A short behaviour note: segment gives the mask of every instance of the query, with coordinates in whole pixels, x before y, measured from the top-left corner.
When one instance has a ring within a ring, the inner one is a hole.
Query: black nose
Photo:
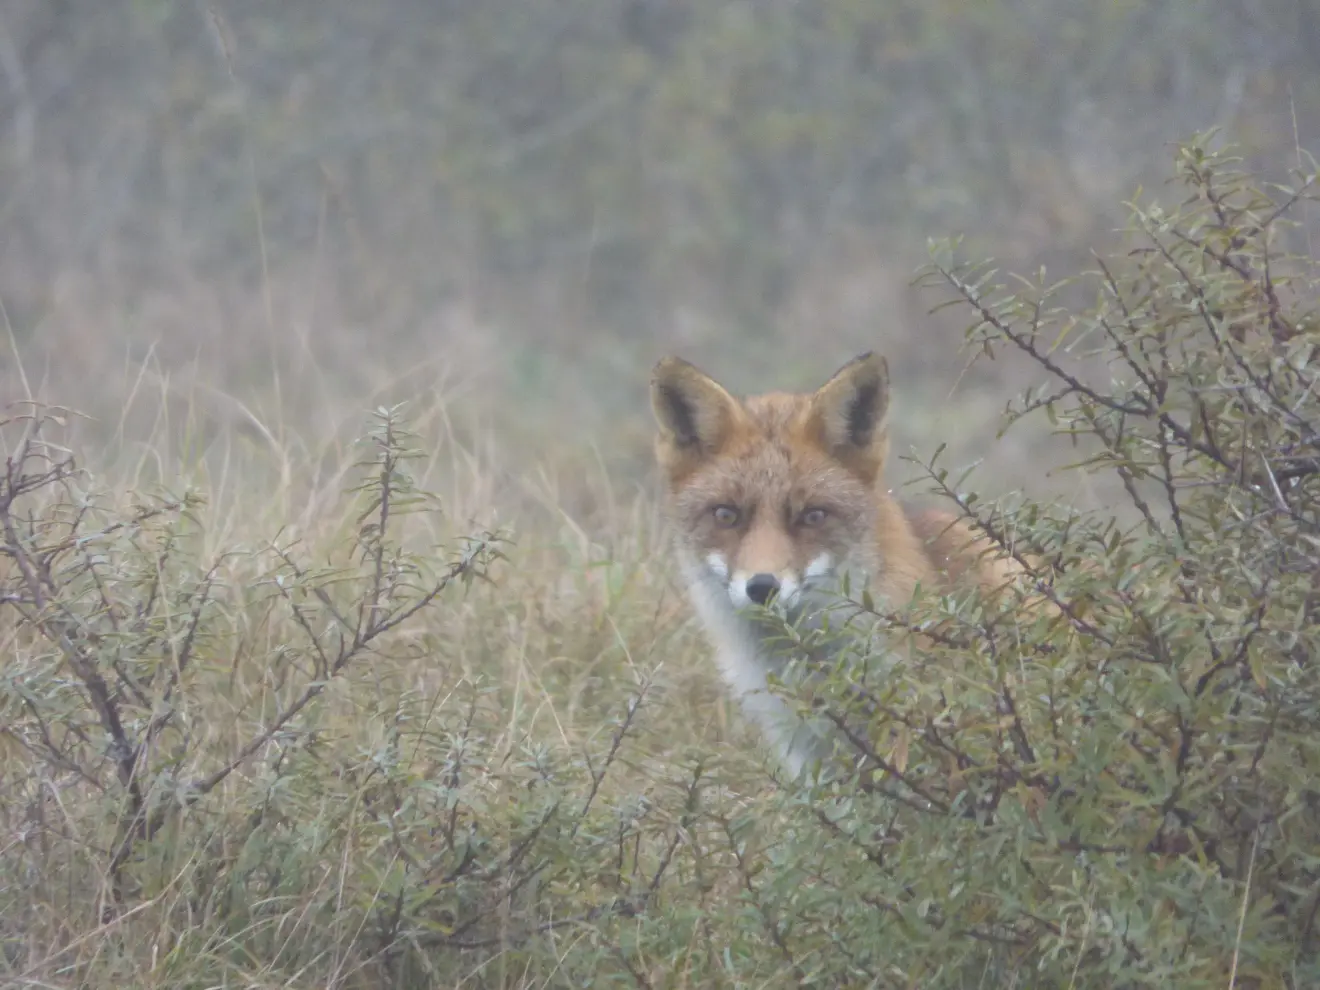
[[[746,593],[749,599],[759,605],[765,605],[779,589],[780,585],[775,576],[767,573],[758,573],[749,578],[746,584]]]

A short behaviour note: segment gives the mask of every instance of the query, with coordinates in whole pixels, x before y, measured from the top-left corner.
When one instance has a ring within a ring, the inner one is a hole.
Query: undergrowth
[[[1320,338],[1313,256],[1283,226],[1314,194],[1314,175],[1268,193],[1196,141],[1178,157],[1186,197],[1174,207],[1133,206],[1133,253],[1101,262],[1089,278],[1097,304],[1076,315],[1051,304],[1060,286],[1030,284],[1015,294],[941,253],[931,273],[972,315],[971,341],[988,352],[1011,346],[1035,360],[1046,383],[1010,411],[1010,420],[1042,416],[1078,440],[1085,470],[1116,474],[1131,505],[1086,514],[1028,500],[989,504],[932,461],[931,486],[1028,569],[1022,597],[851,602],[880,638],[827,629],[800,636],[838,637],[831,675],[793,690],[841,732],[841,764],[802,788],[782,781],[715,692],[643,501],[610,533],[469,527],[419,481],[438,472],[404,407],[378,410],[336,501],[318,492],[319,516],[273,517],[270,492],[253,491],[221,540],[203,492],[113,484],[61,445],[62,410],[12,405],[0,425],[6,460],[0,483],[0,816],[0,981],[13,986],[214,987],[866,986],[871,987],[1308,987],[1320,982],[1316,927],[1320,874],[1316,570],[1320,570],[1320,425],[1313,360]],[[1085,378],[1097,354],[1108,363],[1108,380]],[[892,649],[911,630],[923,637],[910,651]]]

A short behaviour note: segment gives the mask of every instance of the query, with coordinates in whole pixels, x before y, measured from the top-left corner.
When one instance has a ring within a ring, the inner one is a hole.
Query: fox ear
[[[888,449],[887,416],[889,397],[889,385],[887,363],[883,356],[868,352],[845,364],[812,398],[808,422],[817,442],[869,483],[875,479],[883,465]]]
[[[673,474],[680,472],[684,463],[691,463],[718,450],[728,436],[738,413],[738,403],[725,389],[690,363],[675,357],[666,357],[654,367],[651,384],[651,402],[660,431],[656,452],[662,465]]]

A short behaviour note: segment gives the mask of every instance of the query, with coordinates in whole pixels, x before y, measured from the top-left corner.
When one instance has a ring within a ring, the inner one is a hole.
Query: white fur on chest
[[[697,566],[688,569],[688,593],[714,647],[716,663],[729,690],[739,703],[745,715],[757,724],[789,773],[796,778],[813,762],[824,757],[828,751],[827,741],[822,734],[798,716],[790,702],[772,689],[769,680],[771,673],[781,676],[791,658],[778,644],[769,645],[734,607],[723,584]]]

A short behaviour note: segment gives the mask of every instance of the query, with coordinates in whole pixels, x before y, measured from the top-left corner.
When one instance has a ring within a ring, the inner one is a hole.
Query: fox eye
[[[718,505],[712,510],[714,518],[717,524],[724,528],[729,528],[737,524],[740,518],[740,514],[737,508],[729,505]]]
[[[799,520],[800,524],[806,527],[816,527],[821,525],[825,521],[827,514],[826,510],[816,507],[805,509],[800,515]]]

